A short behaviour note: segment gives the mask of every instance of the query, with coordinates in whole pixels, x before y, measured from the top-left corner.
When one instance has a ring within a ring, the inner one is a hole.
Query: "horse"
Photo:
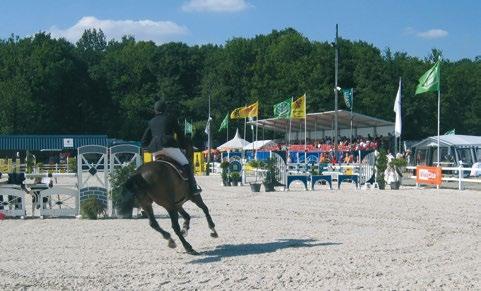
[[[153,202],[165,208],[170,216],[173,230],[180,240],[184,248],[188,254],[199,255],[186,240],[187,233],[189,228],[190,216],[182,207],[185,202],[191,201],[202,209],[207,219],[208,225],[211,231],[210,236],[216,238],[218,237],[216,230],[208,209],[202,199],[201,194],[193,195],[188,195],[190,189],[187,182],[171,163],[161,160],[157,161],[144,164],[137,169],[135,173],[125,182],[124,187],[127,191],[124,191],[124,196],[126,203],[133,205],[136,200],[147,215],[149,220],[150,226],[161,234],[168,242],[168,247],[175,248],[176,244],[169,233],[160,227],[155,218],[152,206]],[[181,231],[178,219],[180,213],[184,219],[183,229]]]

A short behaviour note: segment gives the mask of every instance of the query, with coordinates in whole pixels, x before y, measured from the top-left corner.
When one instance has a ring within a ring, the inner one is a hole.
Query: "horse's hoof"
[[[183,229],[181,232],[181,233],[183,237],[187,237],[188,233],[188,229]]]
[[[200,255],[198,252],[192,249],[193,250],[187,250],[187,253],[191,255],[197,256]]]
[[[211,232],[210,235],[212,238],[218,238],[218,235],[214,227],[210,227]]]
[[[168,247],[171,248],[176,248],[176,244],[174,240],[173,239],[169,239],[168,242]]]

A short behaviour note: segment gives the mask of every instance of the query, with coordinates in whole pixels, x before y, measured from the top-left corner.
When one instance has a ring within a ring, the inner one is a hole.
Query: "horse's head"
[[[133,177],[129,178],[123,186],[122,189],[120,197],[116,200],[115,208],[116,208],[121,216],[131,216],[133,208],[135,207],[137,203],[136,204],[135,194],[137,190],[133,184],[132,179],[135,175]]]

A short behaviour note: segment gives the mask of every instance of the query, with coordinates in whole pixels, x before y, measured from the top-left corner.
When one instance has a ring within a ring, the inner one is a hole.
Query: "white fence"
[[[464,190],[467,183],[481,184],[481,168],[476,169],[470,168],[465,168],[461,167],[441,167],[442,174],[442,181],[451,182],[458,182],[458,190]],[[409,166],[405,168],[408,170],[416,170],[416,166]],[[472,177],[470,175],[474,171],[476,176]],[[413,175],[409,178],[416,179],[416,175]],[[415,185],[418,186],[418,184]]]
[[[7,216],[14,217],[19,217],[24,218],[26,214],[25,205],[25,192],[18,188],[6,187],[2,186],[0,189],[0,212]]]
[[[69,188],[63,187],[55,186],[51,188],[46,190],[40,191],[38,202],[40,207],[40,218],[49,217],[75,217],[79,212],[79,192],[77,188]],[[46,199],[47,203],[43,203]]]

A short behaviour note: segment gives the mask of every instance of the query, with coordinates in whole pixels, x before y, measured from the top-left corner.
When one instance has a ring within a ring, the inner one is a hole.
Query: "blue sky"
[[[0,1],[0,37],[5,38],[12,34],[27,36],[39,31],[47,31],[58,37],[64,37],[75,42],[85,27],[101,27],[108,37],[118,38],[125,33],[134,35],[138,39],[148,39],[160,43],[171,41],[181,41],[189,44],[222,43],[234,37],[252,37],[258,34],[265,34],[274,29],[280,30],[289,27],[296,29],[311,40],[332,41],[335,33],[335,23],[339,24],[341,37],[353,40],[364,40],[382,49],[389,47],[394,51],[403,51],[415,56],[423,58],[429,54],[432,48],[441,49],[445,58],[456,60],[463,58],[473,58],[481,55],[481,1],[456,0],[417,1],[411,0],[399,1],[361,0],[327,1],[315,0],[135,0],[4,0]]]

